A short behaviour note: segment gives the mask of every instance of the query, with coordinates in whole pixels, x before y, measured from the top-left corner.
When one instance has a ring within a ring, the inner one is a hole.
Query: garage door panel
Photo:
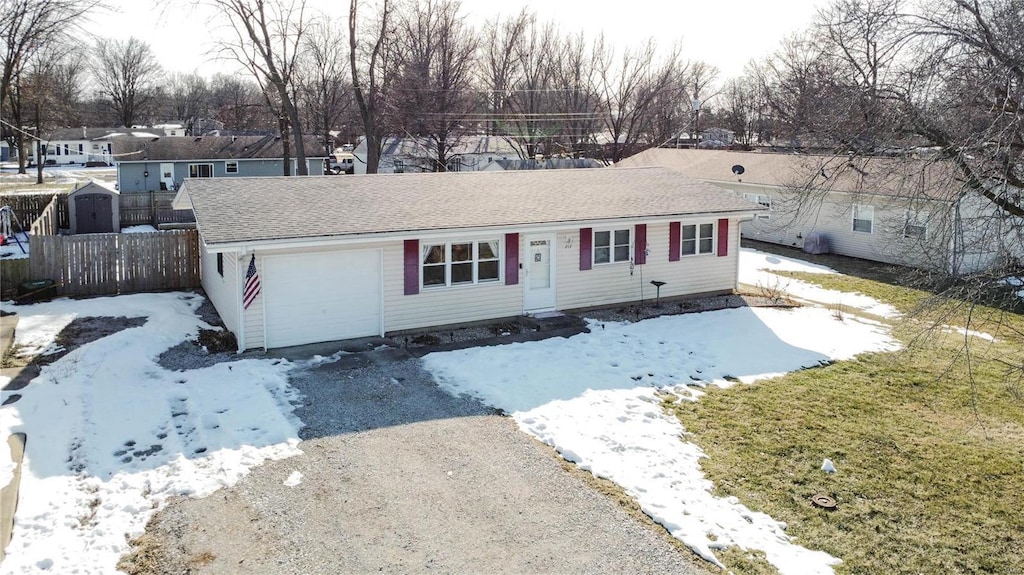
[[[263,265],[263,287],[268,347],[279,347],[376,335],[380,333],[381,305],[380,251],[350,251],[265,257]]]

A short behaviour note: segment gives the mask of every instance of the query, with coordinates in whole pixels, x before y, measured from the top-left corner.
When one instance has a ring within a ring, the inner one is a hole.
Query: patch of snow
[[[298,471],[293,471],[283,483],[286,487],[295,487],[301,484],[303,477],[302,473]]]
[[[894,350],[900,348],[883,324],[851,318],[839,323],[828,310],[813,307],[790,310],[744,308],[664,317],[633,323],[590,323],[592,332],[568,338],[428,354],[422,361],[444,389],[455,394],[470,394],[513,415],[521,429],[554,447],[566,459],[619,485],[638,501],[642,509],[700,555],[719,565],[713,551],[734,545],[763,551],[782,574],[830,573],[840,559],[793,544],[781,524],[763,513],[752,512],[734,498],[720,499],[711,495],[712,484],[700,472],[699,459],[704,456],[698,447],[682,440],[685,432],[678,420],[662,412],[661,395],[671,393],[689,401],[701,397],[700,386],[752,382],[798,369],[849,358],[864,352]]]
[[[961,335],[974,337],[992,342],[996,341],[995,337],[990,334],[973,330],[969,330],[962,327],[955,326],[943,325],[942,328],[945,333],[956,333]]]
[[[149,132],[145,132],[138,131],[134,132],[130,132],[132,136],[142,138],[159,138],[161,135]]]
[[[158,230],[151,225],[145,224],[143,225],[138,225],[126,227],[121,229],[121,233],[148,233],[157,232]]]
[[[53,337],[76,317],[124,316],[146,318],[147,322],[86,344],[49,365],[23,390],[21,400],[0,408],[0,434],[24,431],[28,436],[13,537],[2,565],[2,573],[36,572],[43,563],[57,573],[112,573],[120,555],[128,550],[127,540],[142,533],[149,518],[168,498],[177,495],[202,496],[235,483],[263,461],[297,455],[299,421],[291,411],[297,396],[287,383],[288,361],[246,359],[193,370],[167,371],[155,363],[160,353],[196,335],[200,327],[210,327],[194,314],[204,298],[191,293],[160,293],[77,300],[64,299],[13,308],[20,315],[15,341],[40,351],[53,346]]]
[[[0,425],[0,490],[8,485],[13,477],[16,466],[11,457],[11,453],[8,447],[8,440],[10,436],[10,431],[4,427]],[[10,382],[10,378],[4,376],[0,376],[0,390]]]
[[[885,318],[894,318],[900,315],[894,306],[862,294],[845,292],[823,288],[810,283],[775,274],[774,271],[783,271],[830,274],[838,273],[829,268],[791,258],[770,254],[743,247],[740,254],[739,281],[768,291],[787,294],[799,300],[826,305],[840,306],[861,311]]]

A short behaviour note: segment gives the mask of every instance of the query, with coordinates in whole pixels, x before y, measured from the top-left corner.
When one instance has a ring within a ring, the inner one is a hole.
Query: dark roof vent
[[[745,168],[741,165],[737,164],[732,166],[731,171],[736,175],[741,175],[745,172]]]

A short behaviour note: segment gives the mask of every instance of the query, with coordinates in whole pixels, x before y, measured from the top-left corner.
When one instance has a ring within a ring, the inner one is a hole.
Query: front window
[[[225,173],[238,173],[238,161],[227,161],[225,164]]]
[[[688,255],[709,254],[713,252],[714,244],[714,223],[702,223],[698,224],[681,225],[681,255]]]
[[[593,247],[593,263],[598,264],[622,262],[629,261],[630,257],[630,229],[596,231],[594,232]]]
[[[213,178],[213,164],[189,164],[189,178]]]
[[[423,287],[465,285],[498,281],[500,270],[500,244],[498,240],[482,240],[427,244],[422,246],[422,283]]]
[[[852,228],[854,232],[872,233],[873,225],[873,206],[867,205],[855,205],[853,211],[853,224]]]

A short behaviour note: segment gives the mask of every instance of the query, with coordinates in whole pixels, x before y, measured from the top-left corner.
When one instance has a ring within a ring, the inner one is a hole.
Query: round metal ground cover
[[[829,496],[822,494],[816,494],[810,498],[812,504],[818,507],[829,510],[835,510],[837,507],[837,503],[835,499]]]

